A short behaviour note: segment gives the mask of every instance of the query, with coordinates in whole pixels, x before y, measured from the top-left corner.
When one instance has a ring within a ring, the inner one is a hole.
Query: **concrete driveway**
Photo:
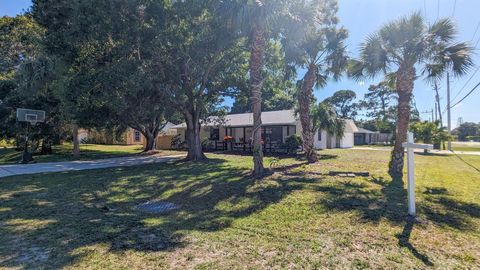
[[[17,175],[21,175],[41,173],[54,172],[75,171],[95,169],[117,167],[133,166],[169,162],[167,161],[177,160],[186,156],[184,155],[174,155],[170,156],[138,156],[124,157],[87,161],[80,161],[58,162],[46,163],[24,164],[2,165],[0,167],[0,178]]]

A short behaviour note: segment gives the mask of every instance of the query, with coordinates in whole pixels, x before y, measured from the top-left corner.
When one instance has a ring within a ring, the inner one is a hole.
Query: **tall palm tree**
[[[343,27],[337,28],[338,21],[336,14],[338,9],[336,0],[320,1],[318,0],[309,2],[300,1],[290,9],[298,16],[292,16],[293,20],[286,26],[287,32],[284,44],[286,51],[287,62],[294,67],[308,70],[299,82],[297,95],[299,115],[302,127],[302,136],[303,146],[308,162],[313,163],[317,161],[317,156],[314,150],[314,129],[311,117],[312,105],[314,101],[313,92],[314,87],[319,88],[324,87],[329,78],[338,79],[347,66],[347,58],[344,42],[348,35],[347,31]]]
[[[262,101],[263,73],[266,43],[266,39],[273,36],[275,26],[278,20],[284,15],[283,11],[287,6],[287,0],[222,0],[219,9],[221,18],[227,18],[233,29],[248,39],[250,54],[250,59],[249,63],[250,67],[250,97],[253,115],[253,163],[254,161],[253,175],[257,177],[262,176],[265,170],[263,164],[263,151],[261,133],[262,122],[261,117],[262,108],[261,107]]]
[[[403,177],[404,149],[402,144],[406,139],[410,116],[410,107],[414,81],[421,75],[428,80],[435,80],[441,77],[445,71],[450,70],[457,76],[465,75],[472,65],[472,48],[465,42],[454,43],[456,32],[454,24],[450,19],[441,19],[431,25],[427,25],[419,12],[392,22],[382,27],[376,32],[367,38],[361,46],[360,59],[352,62],[350,74],[355,78],[374,77],[379,74],[386,74],[393,72],[395,79],[395,84],[398,100],[395,147],[392,153],[389,172],[392,177]]]

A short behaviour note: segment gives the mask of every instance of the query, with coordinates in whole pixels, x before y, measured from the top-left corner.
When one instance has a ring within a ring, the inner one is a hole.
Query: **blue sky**
[[[392,20],[416,11],[421,11],[431,23],[438,18],[449,17],[456,22],[458,29],[458,40],[471,42],[473,47],[480,39],[480,28],[475,34],[475,31],[480,24],[480,17],[477,16],[480,9],[480,1],[475,0],[355,0],[339,0],[339,16],[341,24],[349,30],[350,34],[347,44],[351,55],[357,56],[359,44],[371,33],[375,31],[384,24]],[[480,106],[480,88],[452,110],[452,127],[456,126],[458,117],[462,117],[465,122],[480,122],[480,109],[475,106]],[[345,78],[338,82],[331,82],[324,89],[316,91],[315,95],[320,100],[333,94],[336,90],[349,89],[356,91],[357,97],[362,98],[370,84],[377,83],[381,78],[360,84],[354,81]],[[434,108],[434,90],[427,84],[420,79],[415,82],[414,94],[418,109],[423,112]],[[462,78],[453,78],[451,85],[453,104],[469,92],[480,80],[480,72],[474,75],[470,81],[463,87],[476,69],[472,69],[472,73]],[[29,8],[31,4],[31,0],[0,0],[0,15],[14,16]],[[440,86],[442,108],[446,107],[446,78]],[[480,55],[478,49],[475,56],[475,63],[480,66]],[[422,118],[426,120],[430,117],[430,114],[421,114]],[[444,121],[446,121],[446,114],[444,114]]]

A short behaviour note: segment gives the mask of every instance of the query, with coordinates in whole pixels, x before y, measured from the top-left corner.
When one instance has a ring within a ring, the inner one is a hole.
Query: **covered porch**
[[[238,127],[209,127],[210,137],[210,142],[206,150],[221,151],[234,151],[251,152],[253,145],[253,128],[250,126],[240,126]],[[262,142],[264,152],[286,152],[286,148],[284,146],[285,140],[290,136],[296,133],[296,125],[265,125],[261,127]]]

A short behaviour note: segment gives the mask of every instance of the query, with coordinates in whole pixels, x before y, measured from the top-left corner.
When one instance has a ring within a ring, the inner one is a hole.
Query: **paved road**
[[[429,151],[431,154],[450,155],[448,154],[454,155],[452,154],[469,155],[480,155],[480,152],[468,151],[457,151],[439,150],[431,150]],[[390,151],[394,148],[388,147],[377,147],[379,148],[373,147],[355,147],[349,149],[354,150],[363,150],[382,151]],[[423,150],[421,149],[415,149],[415,152],[423,152]]]
[[[173,155],[171,156],[141,156],[123,157],[89,161],[54,162],[50,163],[23,164],[5,165],[0,166],[0,178],[17,175],[21,175],[41,173],[54,172],[74,171],[95,169],[117,167],[132,166],[149,164],[160,163],[164,163],[170,161],[180,159],[186,155]]]

